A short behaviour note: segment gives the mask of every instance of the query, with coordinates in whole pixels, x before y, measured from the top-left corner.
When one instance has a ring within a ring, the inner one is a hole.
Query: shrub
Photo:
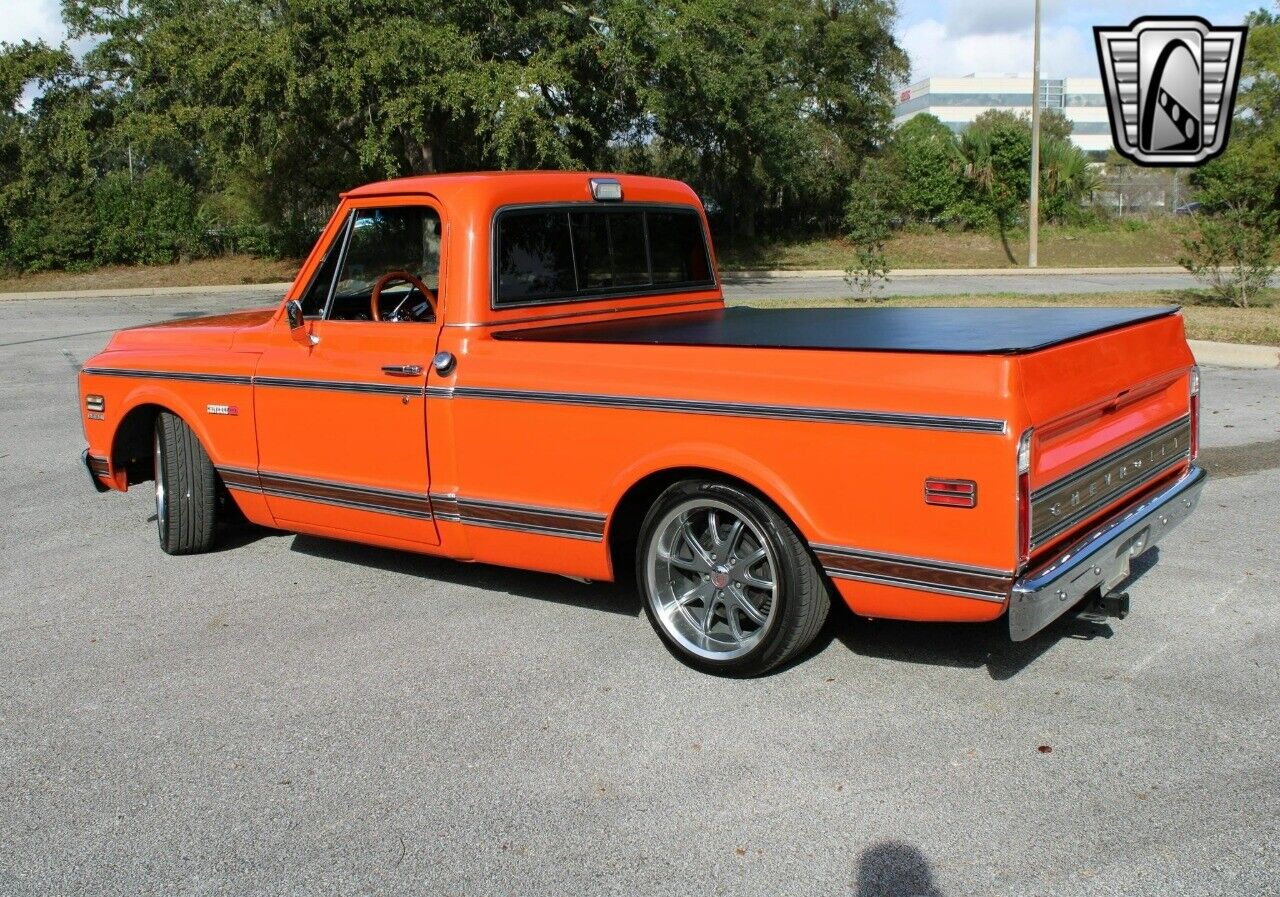
[[[859,176],[854,179],[849,188],[845,209],[845,228],[848,239],[854,250],[854,259],[846,269],[844,280],[864,298],[870,298],[874,292],[884,286],[889,270],[885,246],[891,234],[892,223],[901,211],[897,203],[900,194],[895,190],[895,179],[884,159],[874,158],[865,161]]]
[[[94,243],[93,259],[96,264],[164,264],[203,253],[205,247],[193,187],[173,177],[165,168],[150,168],[135,178],[124,172],[110,173],[95,184],[93,199],[96,239]]]
[[[1231,208],[1216,216],[1200,216],[1196,232],[1183,239],[1186,253],[1178,262],[1207,284],[1214,296],[1239,308],[1248,308],[1252,299],[1267,286],[1276,268],[1274,256],[1277,245],[1277,218],[1275,213],[1243,208]]]

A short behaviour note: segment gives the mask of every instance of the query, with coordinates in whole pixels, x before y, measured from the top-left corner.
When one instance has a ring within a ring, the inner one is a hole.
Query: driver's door
[[[284,527],[372,535],[418,543],[439,544],[430,509],[425,404],[426,371],[435,352],[439,323],[433,299],[395,274],[408,273],[432,295],[440,289],[443,229],[439,208],[422,197],[399,199],[380,198],[352,205],[300,299],[313,338],[310,346],[291,336],[285,320],[255,374],[255,412],[259,450],[259,480],[274,518]]]

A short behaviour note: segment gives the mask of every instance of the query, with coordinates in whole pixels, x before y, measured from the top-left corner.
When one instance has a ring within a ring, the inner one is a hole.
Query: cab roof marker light
[[[623,200],[623,193],[621,183],[615,179],[599,178],[590,178],[590,186],[592,195],[595,200],[603,202],[608,201],[614,202]]]

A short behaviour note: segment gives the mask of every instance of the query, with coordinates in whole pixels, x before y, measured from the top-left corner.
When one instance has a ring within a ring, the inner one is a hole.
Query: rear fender
[[[698,469],[720,474],[746,483],[775,505],[807,540],[814,529],[800,500],[784,480],[766,465],[746,453],[722,444],[708,443],[683,443],[665,447],[662,451],[642,457],[622,471],[612,482],[604,505],[610,510],[606,528],[606,544],[610,537],[610,530],[615,522],[615,513],[626,494],[641,481],[656,474],[683,469]]]

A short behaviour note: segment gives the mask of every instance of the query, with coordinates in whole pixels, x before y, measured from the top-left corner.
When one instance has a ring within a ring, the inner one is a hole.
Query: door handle
[[[418,376],[424,372],[422,366],[411,364],[405,364],[403,365],[384,365],[381,369],[384,373],[395,376],[403,376],[407,377]]]

